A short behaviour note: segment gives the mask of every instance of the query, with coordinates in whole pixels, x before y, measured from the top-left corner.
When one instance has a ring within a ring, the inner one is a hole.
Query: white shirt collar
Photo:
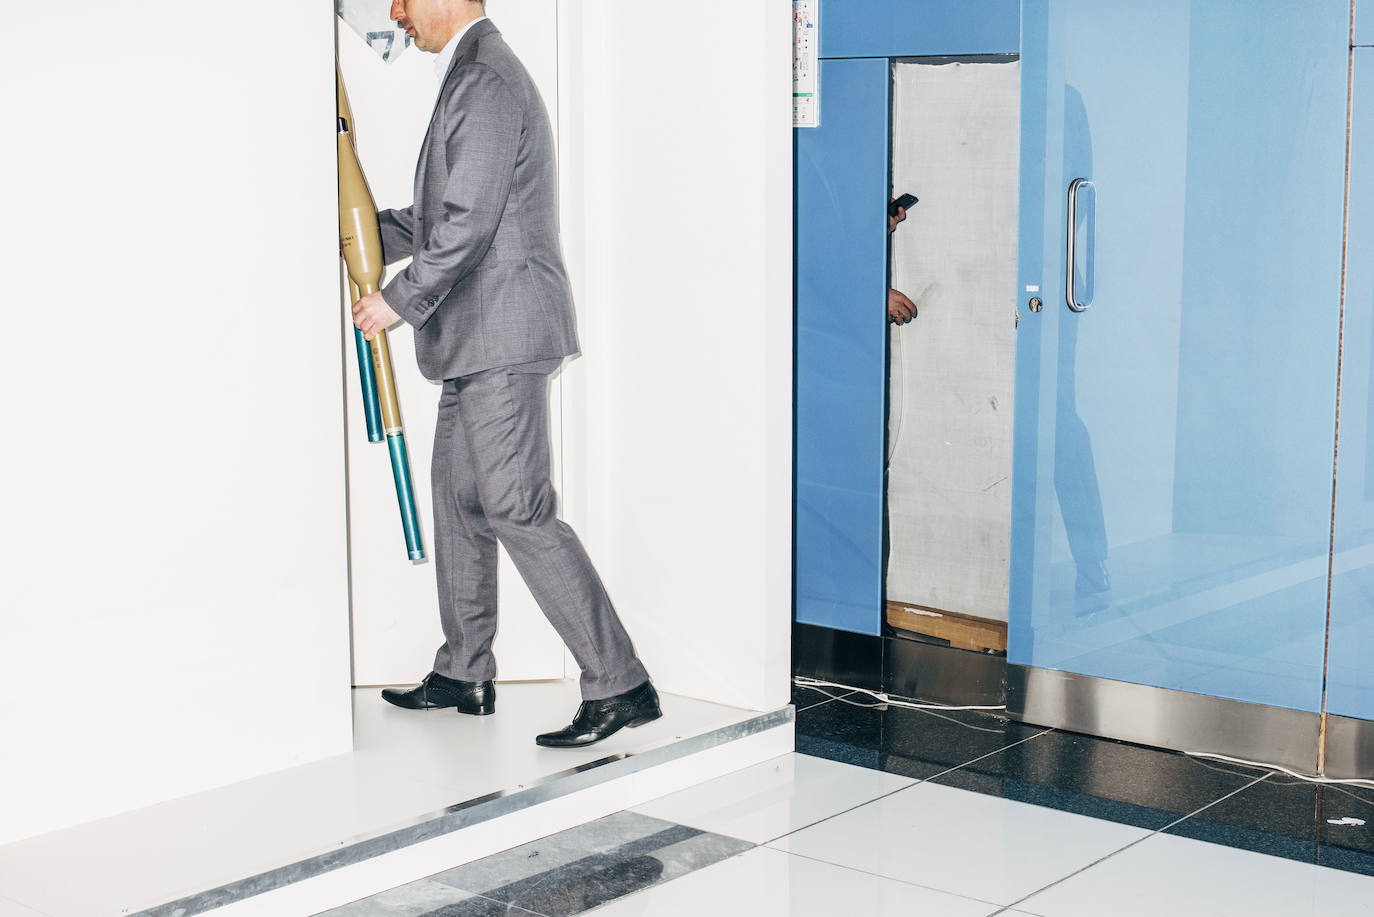
[[[469,23],[450,39],[438,55],[435,63],[437,79],[442,83],[446,75],[458,45],[461,40],[474,25],[490,17],[483,16]]]

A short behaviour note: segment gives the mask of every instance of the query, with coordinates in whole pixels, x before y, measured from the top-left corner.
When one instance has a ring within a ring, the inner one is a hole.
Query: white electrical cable
[[[888,694],[836,683],[819,680],[797,675],[792,681],[798,686],[819,689],[824,687],[837,688],[868,695],[878,700],[880,704],[858,704],[827,692],[821,691],[834,699],[859,707],[873,707],[887,705],[912,709],[955,711],[967,710],[990,711],[1005,711],[1005,705],[987,706],[967,705],[963,706],[932,704],[919,704],[901,700],[892,699]]]
[[[1344,779],[1303,774],[1277,764],[1251,761],[1212,753],[1185,751],[1184,754],[1194,757],[1203,758],[1273,770],[1304,781],[1318,784],[1353,785],[1374,787],[1374,780],[1354,778]]]

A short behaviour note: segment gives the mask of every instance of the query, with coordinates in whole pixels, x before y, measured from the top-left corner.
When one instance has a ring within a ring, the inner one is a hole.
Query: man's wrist
[[[379,292],[391,311],[417,330],[425,325],[439,305],[439,297],[410,290],[414,286],[408,282],[404,272],[402,272]]]

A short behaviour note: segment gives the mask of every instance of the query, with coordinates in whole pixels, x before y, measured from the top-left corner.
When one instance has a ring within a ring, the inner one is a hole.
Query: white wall
[[[362,418],[356,359],[347,360],[348,435],[354,684],[372,685],[414,682],[428,672],[442,637],[438,621],[429,471],[439,387],[425,380],[416,367],[412,332],[404,325],[389,333],[428,560],[412,565],[405,550],[386,445],[368,443]],[[338,23],[338,55],[355,118],[359,155],[379,208],[410,205],[417,154],[431,116],[437,88],[435,56],[411,47],[390,63],[383,62],[348,26]],[[563,677],[564,649],[503,550],[499,575],[501,623],[494,648],[502,681]],[[492,18],[534,78],[557,125],[558,38],[556,0],[523,0],[491,4]],[[559,403],[562,385],[555,379],[551,390],[555,463],[559,455]],[[388,279],[408,261],[389,268]]]
[[[349,750],[350,742],[342,411],[338,318],[334,152],[331,12],[316,5],[281,5],[267,21],[257,5],[182,3],[151,10],[88,0],[43,8],[41,29],[8,44],[0,63],[0,84],[7,86],[6,141],[0,148],[6,218],[0,226],[6,269],[7,348],[0,365],[3,495],[0,534],[3,628],[0,645],[0,843]]]
[[[565,368],[565,514],[582,535],[659,688],[750,708],[779,707],[788,701],[791,627],[792,331],[791,5],[785,0],[754,0],[729,6],[728,26],[705,33],[680,5],[626,0],[595,3],[561,1],[563,232],[577,299],[584,357]]]

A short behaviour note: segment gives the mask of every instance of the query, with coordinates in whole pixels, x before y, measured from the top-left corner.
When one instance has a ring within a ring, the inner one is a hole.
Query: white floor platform
[[[355,752],[175,801],[0,847],[0,917],[14,914],[77,917],[136,913],[188,915],[214,909],[225,915],[313,913],[766,760],[792,748],[791,708],[765,715],[665,694],[663,719],[584,750],[544,750],[533,743],[534,734],[564,725],[579,703],[574,682],[499,685],[498,715],[480,719],[448,711],[406,711],[385,705],[374,689],[355,691]]]

